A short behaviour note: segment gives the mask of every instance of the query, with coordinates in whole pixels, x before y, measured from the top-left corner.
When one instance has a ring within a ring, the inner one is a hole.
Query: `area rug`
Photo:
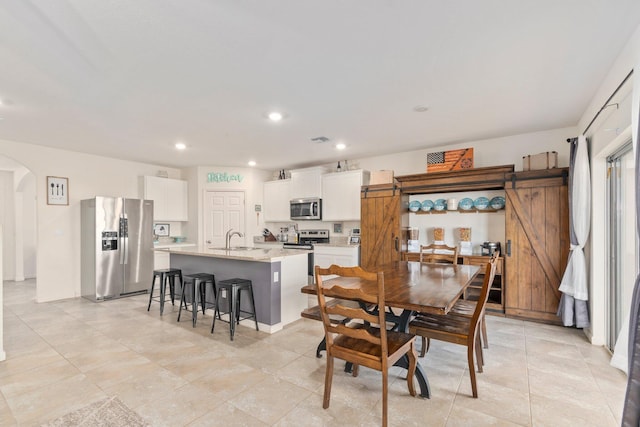
[[[150,426],[137,413],[130,409],[120,400],[116,397],[109,397],[67,414],[46,424],[42,427],[74,427],[78,426],[89,427],[120,427],[124,426],[131,427],[137,427]]]

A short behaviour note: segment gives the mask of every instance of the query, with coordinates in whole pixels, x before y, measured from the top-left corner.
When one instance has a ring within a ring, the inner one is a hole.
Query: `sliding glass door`
[[[607,158],[608,166],[608,257],[608,325],[607,346],[613,351],[623,322],[627,320],[637,268],[635,253],[636,243],[635,222],[634,159],[631,141]]]

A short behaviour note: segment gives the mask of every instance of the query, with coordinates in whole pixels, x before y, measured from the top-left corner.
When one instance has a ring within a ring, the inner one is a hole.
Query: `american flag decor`
[[[462,149],[428,153],[427,156],[427,165],[426,172],[435,172],[450,171],[464,169],[469,169],[473,168],[473,148],[468,148],[466,149]]]

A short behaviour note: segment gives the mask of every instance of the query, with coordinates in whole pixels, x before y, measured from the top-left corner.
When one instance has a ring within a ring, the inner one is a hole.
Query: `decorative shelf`
[[[460,209],[454,210],[443,210],[439,211],[435,210],[425,211],[420,210],[415,212],[409,211],[410,213],[418,215],[443,214],[455,212],[462,213],[492,213],[502,211],[504,211],[504,208],[500,209],[490,209],[492,208],[485,209],[481,209],[471,208],[473,209],[464,210]]]

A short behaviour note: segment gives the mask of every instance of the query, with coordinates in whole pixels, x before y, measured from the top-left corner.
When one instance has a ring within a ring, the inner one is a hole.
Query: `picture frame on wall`
[[[154,234],[157,236],[169,236],[170,234],[170,225],[167,223],[156,223],[158,224],[154,224]]]
[[[46,186],[47,196],[47,205],[56,205],[69,206],[69,180],[65,177],[47,176]]]

